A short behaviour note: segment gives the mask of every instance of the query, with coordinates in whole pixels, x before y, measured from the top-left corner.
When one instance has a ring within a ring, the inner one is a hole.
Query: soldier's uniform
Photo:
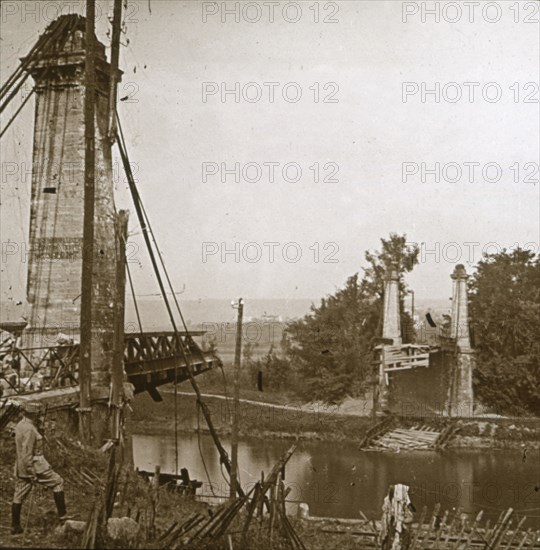
[[[14,471],[16,481],[12,507],[12,534],[22,533],[20,525],[20,515],[23,502],[31,490],[34,482],[52,489],[55,502],[60,519],[66,519],[65,499],[63,490],[64,481],[51,467],[43,455],[43,437],[36,428],[35,421],[40,412],[39,404],[29,403],[24,406],[25,417],[15,427],[15,440],[17,456]]]

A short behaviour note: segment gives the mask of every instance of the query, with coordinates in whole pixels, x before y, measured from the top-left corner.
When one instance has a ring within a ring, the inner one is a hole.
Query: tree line
[[[279,346],[272,346],[263,358],[253,359],[253,346],[247,345],[244,350],[244,366],[252,383],[274,391],[292,391],[303,399],[338,403],[348,396],[360,396],[374,383],[373,348],[381,336],[385,278],[390,270],[398,271],[401,320],[403,342],[415,342],[414,322],[405,306],[405,299],[410,292],[405,277],[419,262],[419,250],[407,241],[406,235],[390,234],[388,239],[381,238],[380,250],[365,253],[366,267],[363,272],[351,275],[335,293],[325,297],[302,318],[288,323]],[[540,414],[540,256],[528,250],[516,249],[487,255],[480,260],[469,280],[469,298],[470,318],[477,361],[473,379],[475,395],[483,404],[498,411]]]

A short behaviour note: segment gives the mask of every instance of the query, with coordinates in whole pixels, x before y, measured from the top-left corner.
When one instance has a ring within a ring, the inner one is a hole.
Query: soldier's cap
[[[22,410],[27,414],[39,414],[43,412],[43,406],[38,402],[26,402],[22,404]]]

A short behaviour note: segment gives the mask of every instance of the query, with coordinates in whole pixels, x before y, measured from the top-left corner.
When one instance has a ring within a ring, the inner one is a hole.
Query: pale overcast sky
[[[475,264],[486,246],[490,251],[517,243],[539,249],[539,38],[537,2],[497,2],[457,12],[454,2],[349,1],[278,3],[271,23],[268,2],[217,2],[162,0],[129,1],[120,67],[125,71],[120,97],[130,96],[119,107],[131,159],[136,165],[139,188],[176,287],[186,286],[184,298],[319,298],[343,284],[347,277],[362,268],[364,250],[378,248],[380,238],[396,231],[438,253],[427,255],[408,279],[418,298],[447,298],[451,289],[450,274],[457,262]],[[2,241],[25,242],[28,234],[30,178],[6,173],[6,162],[30,164],[33,109],[29,103],[2,141]],[[83,2],[7,2],[2,2],[2,83],[55,15],[58,5],[83,13]],[[26,263],[2,257],[2,298],[24,299]],[[132,268],[139,293],[157,292],[143,248]],[[135,245],[143,246],[135,216],[122,177],[117,183],[117,205],[131,208],[130,229]],[[240,183],[230,173],[222,183],[221,162],[229,169],[241,163]],[[441,182],[428,172],[422,183],[421,165],[430,170],[440,163]],[[221,247],[233,248],[240,246],[240,262],[231,253],[221,262]],[[231,93],[221,100],[220,90],[233,88],[240,86],[240,102]],[[104,15],[98,23],[99,37],[108,46]],[[421,89],[434,89],[436,82],[441,87],[437,99],[429,93],[422,102]],[[296,163],[303,172],[295,183],[295,165],[290,164],[284,181],[282,170],[287,163]],[[441,11],[438,24],[426,11],[438,4]],[[474,181],[469,183],[468,163],[476,163]],[[276,163],[274,182],[268,180],[269,163]],[[269,262],[270,242],[276,243],[274,263]],[[100,13],[112,10],[108,2],[99,2]],[[284,90],[290,99],[302,91],[299,102],[283,100]],[[455,162],[462,171],[461,181],[454,182],[456,169]],[[403,177],[403,162],[412,174]],[[274,89],[274,103],[269,101],[269,90]],[[410,93],[404,101],[403,82]],[[240,21],[234,22],[237,3]],[[203,262],[203,247],[210,253]],[[314,182],[317,165],[320,182]]]

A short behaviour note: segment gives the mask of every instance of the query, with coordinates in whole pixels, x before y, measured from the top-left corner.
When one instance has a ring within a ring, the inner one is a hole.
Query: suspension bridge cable
[[[178,476],[178,404],[177,381],[177,369],[175,364],[174,373],[174,425],[175,447],[175,475]]]
[[[142,210],[149,227],[149,230],[157,252],[166,279],[170,290],[173,296],[174,301],[185,331],[186,333],[190,333],[189,332],[182,313],[180,309],[179,303],[176,297],[176,294],[173,287],[164,263],[163,257],[155,239],[154,234],[149,222],[144,205],[141,204]]]
[[[156,240],[144,206],[141,201],[141,207],[151,236],[159,259],[167,282],[179,315],[186,334],[185,338],[186,338],[188,348],[192,353],[194,348],[198,351],[203,362],[204,362],[204,355],[198,346],[194,346],[194,342],[186,323],[177,298],[177,294],[174,289],[164,262],[163,257],[159,248]]]
[[[200,406],[198,402],[196,403],[197,411],[197,430],[198,448],[202,463],[205,471],[212,495],[215,497],[217,496],[214,490],[206,464],[204,457],[204,454],[201,447],[200,426]]]
[[[194,342],[186,323],[177,298],[177,294],[174,289],[166,267],[163,258],[162,254],[158,246],[149,220],[144,205],[141,201],[141,208],[145,218],[148,229],[153,241],[164,275],[169,287],[170,292],[172,295],[186,335],[185,336],[188,348],[191,354],[194,349],[200,353],[201,361],[205,361],[204,355],[198,346],[194,346]]]
[[[22,103],[9,121],[5,126],[1,132],[0,135],[0,139],[5,134],[12,123],[23,108],[26,104],[35,91],[35,87],[34,87]]]
[[[136,297],[134,290],[134,288],[130,270],[129,266],[129,262],[126,261],[126,265],[129,283],[134,303],[134,306],[139,327],[140,333],[143,334],[143,330],[142,325],[140,314]]]
[[[50,24],[42,35],[38,39],[27,55],[20,63],[16,70],[12,74],[0,90],[0,99],[6,95],[23,72],[32,62],[36,61],[37,54],[49,53],[50,40],[54,37],[59,37],[69,24],[70,30],[74,29],[75,18],[65,18],[57,20]]]
[[[150,238],[147,223],[143,214],[141,199],[134,179],[126,149],[125,142],[120,122],[117,115],[117,142],[138,218],[148,250],[153,268],[164,300],[175,335],[175,339],[179,346],[182,358],[185,364],[190,382],[196,394],[216,447],[220,456],[220,460],[224,463],[229,475],[231,470],[231,465],[228,454],[221,443],[214,427],[209,410],[204,402],[198,385],[194,378],[191,361],[188,357],[184,344],[178,331],[169,300],[168,300],[160,270],[159,270]],[[237,480],[236,487],[236,491],[241,498],[246,495]],[[194,342],[188,331],[186,337],[188,344]],[[191,345],[189,351],[191,355],[193,348],[200,350],[197,346]]]
[[[13,98],[17,93],[29,76],[29,74],[26,70],[30,64],[32,64],[39,60],[37,56],[42,56],[52,53],[51,47],[56,39],[58,39],[67,30],[63,38],[67,39],[68,32],[74,30],[77,19],[67,17],[59,19],[52,23],[48,29],[44,33],[8,80],[2,87],[0,91],[0,99],[5,100],[0,107],[0,113],[3,112]],[[60,46],[62,49],[65,45],[65,39]],[[5,95],[8,98],[4,99]]]
[[[228,392],[226,377],[223,367],[223,365],[220,365],[220,369],[222,374],[223,383],[225,396],[225,400],[226,402],[228,415],[229,419],[231,418],[232,414],[230,406],[230,398]]]
[[[60,22],[56,21],[56,26],[51,25],[52,28],[49,34],[45,33],[38,41],[24,60],[6,83],[2,87],[0,97],[5,96],[13,85],[17,78],[21,78],[16,73],[22,74],[29,64],[37,61],[38,53],[42,56],[47,53],[51,53],[49,50],[49,41],[53,38],[63,37],[58,43],[59,50],[63,49],[67,41],[69,31],[73,31],[75,24],[75,19],[68,24],[67,19]],[[0,138],[3,136],[36,90],[34,86],[0,134]],[[1,113],[8,106],[11,100],[16,94],[29,75],[28,71],[22,80],[17,84],[12,92],[2,105],[0,111]],[[42,74],[42,78],[45,78],[51,70],[50,64]],[[68,32],[62,37],[62,34],[66,28]]]
[[[136,212],[140,222],[143,234],[158,283],[164,300],[175,335],[175,339],[179,344],[187,365],[187,360],[170,305],[168,300],[163,282],[150,241],[148,227],[143,212],[139,194],[136,188],[134,180],[125,148],[125,143],[121,127],[118,120],[117,125],[119,131],[117,134],[117,141],[119,145],[120,154],[124,165]],[[175,364],[174,371],[174,397],[175,429],[175,474],[178,475],[178,454],[177,399],[177,368]]]

